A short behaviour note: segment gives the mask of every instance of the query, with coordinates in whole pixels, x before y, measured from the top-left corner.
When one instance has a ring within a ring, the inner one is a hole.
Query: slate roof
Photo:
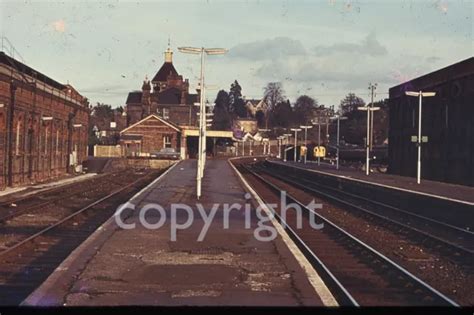
[[[141,103],[142,97],[142,92],[140,91],[132,91],[134,92],[129,92],[126,102],[126,104],[135,103]]]
[[[181,90],[180,90],[176,88],[169,88],[164,91],[159,93],[158,96],[158,103],[161,104],[170,104],[175,105],[173,104],[179,105],[181,102]]]
[[[158,71],[154,77],[153,76],[152,82],[160,81],[161,82],[167,81],[168,76],[171,75],[178,75],[178,73],[171,62],[165,62],[162,66]]]
[[[62,90],[67,88],[66,86],[34,69],[19,61],[9,56],[2,51],[0,51],[0,63],[9,66],[13,67],[20,72],[33,77],[36,77],[36,79],[45,83],[55,88]]]

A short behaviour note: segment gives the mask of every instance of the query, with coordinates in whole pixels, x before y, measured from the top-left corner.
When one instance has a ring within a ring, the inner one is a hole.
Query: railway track
[[[128,182],[123,179],[120,187],[109,191],[106,195],[102,194],[91,202],[89,200],[79,208],[59,220],[40,229],[29,229],[25,225],[15,231],[21,235],[21,240],[15,242],[0,252],[0,305],[18,305],[37,287],[43,282],[66,257],[116,211],[116,206],[126,201],[135,192],[141,189],[163,172],[161,171],[151,171],[145,175],[138,173],[135,177],[129,176]],[[9,233],[16,233],[13,228]]]
[[[297,217],[295,211],[286,211],[286,221],[282,222],[280,209],[276,209],[275,216],[288,233],[322,277],[341,305],[366,306],[370,305],[401,306],[424,306],[428,305],[445,306],[458,306],[457,303],[414,275],[398,264],[337,225],[325,217],[308,208],[293,196],[286,194],[287,203],[295,203],[301,206],[305,215],[302,229],[297,229]],[[237,168],[257,191],[264,203],[268,204],[273,203],[279,204],[281,188],[260,175],[253,169],[245,165],[241,165]],[[324,223],[324,227],[320,230],[311,229],[309,225],[310,211],[319,221]]]
[[[354,211],[368,219],[376,222],[377,224],[389,229],[408,236],[413,239],[419,239],[419,242],[444,255],[451,258],[455,261],[470,266],[474,260],[474,232],[436,220],[402,209],[340,190],[320,184],[302,177],[297,177],[291,174],[260,166],[258,170],[289,184],[296,188],[301,189],[315,196],[337,204],[349,210]]]
[[[48,206],[64,202],[68,198],[89,194],[105,185],[109,185],[120,186],[130,171],[120,171],[115,173],[102,174],[79,183],[72,183],[64,185],[32,194],[15,198],[11,198],[1,202],[0,205],[0,224],[24,214],[29,213],[33,213],[43,209]]]
[[[23,203],[34,203],[38,199],[46,197],[49,195],[55,195],[56,193],[60,193],[74,187],[78,182],[70,182],[65,184],[60,185],[49,188],[45,188],[37,190],[29,191],[22,191],[14,193],[10,195],[4,196],[0,198],[0,209],[10,208],[12,204]],[[118,174],[122,171],[118,171],[105,174],[98,174],[88,179],[81,181],[81,183],[85,183],[90,181],[99,179],[100,178],[107,177],[112,174]]]

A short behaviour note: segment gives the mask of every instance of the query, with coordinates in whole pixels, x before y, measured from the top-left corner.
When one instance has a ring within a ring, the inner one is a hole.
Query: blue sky
[[[386,0],[372,1],[326,0],[316,1],[215,1],[211,0],[177,1],[0,1],[0,30],[13,44],[29,65],[63,83],[69,82],[93,102],[104,102],[115,106],[124,105],[128,91],[139,89],[146,74],[151,79],[163,62],[163,54],[170,36],[175,67],[185,77],[190,79],[191,87],[196,87],[199,70],[199,57],[194,55],[183,55],[175,49],[179,46],[223,47],[230,49],[226,56],[209,56],[206,66],[206,83],[227,90],[234,79],[238,80],[247,98],[260,98],[266,82],[277,81],[282,82],[286,94],[293,102],[298,95],[306,94],[327,105],[338,104],[345,94],[351,91],[368,100],[368,82],[378,82],[378,98],[386,97],[390,86],[473,56],[473,1],[455,1],[433,0],[407,1]],[[208,90],[209,99],[213,100],[217,90]]]

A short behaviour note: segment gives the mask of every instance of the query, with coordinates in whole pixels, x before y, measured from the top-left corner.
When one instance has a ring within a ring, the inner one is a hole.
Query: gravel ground
[[[442,257],[420,244],[379,226],[373,224],[373,223],[339,207],[334,206],[322,199],[316,198],[277,179],[271,178],[273,182],[304,203],[309,203],[313,198],[316,203],[322,203],[323,207],[318,212],[338,225],[398,263],[414,274],[440,291],[453,299],[462,305],[474,305],[474,276],[471,269],[461,266],[455,263],[447,257]],[[269,175],[263,175],[264,178],[270,179]]]

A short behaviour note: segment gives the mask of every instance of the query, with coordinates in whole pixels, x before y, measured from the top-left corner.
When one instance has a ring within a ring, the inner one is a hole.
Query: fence
[[[95,145],[94,148],[94,157],[121,157],[122,155],[121,148],[119,145],[115,146],[111,145],[107,146],[108,145]]]

